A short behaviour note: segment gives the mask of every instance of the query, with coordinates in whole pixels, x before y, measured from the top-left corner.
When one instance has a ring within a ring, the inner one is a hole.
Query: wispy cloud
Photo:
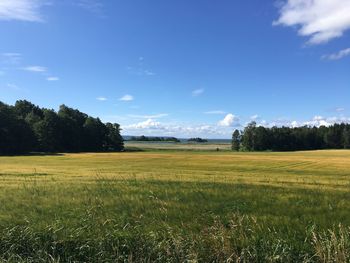
[[[17,64],[21,61],[22,55],[19,53],[12,53],[8,52],[10,53],[3,53],[1,54],[2,60],[5,64]]]
[[[238,117],[230,113],[231,114],[227,114],[223,120],[219,121],[218,125],[221,126],[225,127],[229,127],[240,126],[239,121],[241,120]]]
[[[214,110],[212,111],[207,111],[203,113],[206,114],[221,115],[226,114],[226,112],[221,110]]]
[[[44,0],[0,0],[0,20],[17,20],[35,22],[39,22],[43,21],[42,17],[40,13],[40,7],[44,4]]]
[[[192,96],[196,97],[199,96],[204,93],[205,90],[201,88],[200,89],[196,89],[192,91]]]
[[[96,100],[101,101],[107,101],[107,98],[105,97],[97,97]]]
[[[123,101],[133,101],[134,99],[135,98],[131,95],[127,94],[123,96],[118,100]]]
[[[336,53],[331,54],[322,56],[322,59],[333,60],[338,60],[350,55],[350,48],[346,48],[348,49],[344,49]]]
[[[38,66],[26,66],[28,67],[24,67],[23,70],[27,71],[32,72],[42,73],[47,71],[47,68],[46,67]]]
[[[50,76],[52,77],[47,77],[47,81],[59,81],[59,77],[58,77]]]
[[[260,116],[256,114],[252,116],[251,115],[250,120],[255,121],[261,118],[260,117]]]
[[[280,11],[280,17],[273,23],[274,25],[295,26],[299,26],[298,34],[302,36],[309,37],[308,44],[318,44],[325,43],[335,38],[341,37],[350,27],[350,0],[285,0],[281,6]]]
[[[104,17],[104,6],[100,0],[78,0],[76,4],[77,6],[82,8],[100,17]]]
[[[8,83],[7,85],[6,83],[6,87],[13,90],[20,90],[20,89],[17,85],[12,83]]]
[[[130,75],[131,74],[141,76],[155,76],[156,74],[155,72],[147,67],[147,65],[145,65],[145,58],[141,56],[141,57],[138,58],[138,62],[137,66],[130,66],[126,67],[126,68]]]

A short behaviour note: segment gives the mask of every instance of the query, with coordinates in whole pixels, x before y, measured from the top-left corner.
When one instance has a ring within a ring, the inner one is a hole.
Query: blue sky
[[[233,129],[242,127],[252,120],[261,125],[327,125],[337,122],[350,122],[349,100],[350,96],[350,16],[350,0],[280,0],[276,1],[246,0],[199,1],[183,0],[134,0],[0,0],[0,101],[12,104],[19,99],[26,99],[43,107],[57,109],[62,103],[107,121],[121,123],[123,134],[138,135],[168,135],[182,137],[199,136],[213,138],[230,138]]]

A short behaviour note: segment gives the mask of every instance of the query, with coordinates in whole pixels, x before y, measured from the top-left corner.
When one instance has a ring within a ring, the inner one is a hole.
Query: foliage
[[[180,142],[180,140],[174,137],[147,137],[143,135],[138,137],[137,136],[133,136],[128,140],[133,141],[151,142],[176,142],[176,143]]]
[[[203,143],[207,143],[208,141],[208,140],[197,137],[198,138],[191,138],[186,141],[190,142]]]
[[[337,124],[327,127],[323,126],[319,127],[311,127],[307,126],[290,128],[292,127],[278,127],[266,128],[262,126],[257,126],[255,122],[250,122],[239,137],[237,131],[234,132],[232,142],[236,146],[232,149],[237,150],[239,146],[248,151],[266,151],[270,150],[275,151],[288,151],[307,150],[330,149],[350,149],[350,124]]]
[[[236,129],[233,133],[232,138],[232,150],[237,151],[239,151],[241,142],[241,133],[240,131]]]
[[[118,124],[103,124],[100,119],[91,117],[77,110],[62,105],[57,113],[53,110],[41,108],[27,101],[17,101],[13,107],[0,102],[0,154],[14,154],[31,152],[35,151],[48,152],[71,152],[94,151],[119,151],[123,150],[123,141],[120,135],[120,128]]]

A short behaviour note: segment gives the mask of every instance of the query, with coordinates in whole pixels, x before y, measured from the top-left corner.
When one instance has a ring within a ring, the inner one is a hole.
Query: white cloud
[[[223,120],[219,121],[218,125],[221,126],[226,127],[230,127],[239,126],[239,118],[236,116],[230,113],[231,114],[227,114]]]
[[[335,111],[340,112],[341,112],[345,111],[345,108],[341,107],[337,107],[335,110]]]
[[[337,123],[350,123],[350,118],[341,116],[342,117],[325,117],[317,115],[311,119],[307,121],[295,121],[297,120],[292,121],[287,119],[279,119],[269,122],[263,121],[259,123],[257,123],[257,126],[270,127],[275,127],[273,126],[280,127],[284,126],[287,127],[295,127],[310,126],[312,127],[329,126],[333,125]]]
[[[192,91],[192,96],[194,96],[195,97],[200,95],[204,93],[204,89],[197,89]]]
[[[161,114],[147,115],[132,115],[134,114],[127,115],[132,118],[147,119],[156,119],[168,116],[170,114],[164,113],[159,113]]]
[[[125,128],[132,129],[162,129],[162,127],[160,123],[152,119],[146,119],[148,120],[139,123],[130,125]]]
[[[17,20],[34,22],[38,22],[42,21],[42,18],[40,14],[40,8],[43,4],[43,0],[1,0],[0,3],[0,20]]]
[[[286,0],[281,6],[280,13],[280,17],[272,24],[276,25],[293,26],[298,26],[298,34],[302,36],[309,37],[308,44],[316,44],[325,43],[335,38],[341,37],[350,27],[350,0]]]
[[[60,79],[57,77],[51,76],[53,77],[47,77],[47,81],[57,81]]]
[[[305,122],[301,126],[305,125],[310,126],[314,126],[318,127],[323,126],[330,126],[336,123],[348,123],[350,122],[350,118],[342,117],[329,117],[315,116],[312,120]]]
[[[145,134],[143,135],[164,136],[189,137],[199,137],[197,136],[208,138],[230,138],[233,129],[226,127],[220,127],[216,125],[202,124],[192,124],[180,123],[182,124],[174,123],[161,123],[152,119],[147,120],[136,124],[126,125],[122,125],[123,134],[130,135],[138,135]]]
[[[217,124],[204,124],[182,123],[166,123],[160,122],[152,118],[146,120],[135,124],[126,125],[122,125],[123,134],[128,135],[142,135],[165,136],[173,136],[183,138],[193,137],[216,138],[230,138],[234,127],[242,129],[244,128],[239,124],[239,118],[229,113],[222,121]],[[293,121],[286,119],[279,119],[269,122],[262,120],[257,123],[257,126],[270,127],[276,126],[279,127],[284,126],[291,127],[312,126],[329,126],[338,123],[350,123],[350,118],[346,117],[328,117],[316,116],[307,121]],[[123,120],[127,121],[127,118],[118,117],[117,121]]]
[[[346,48],[348,49],[344,49],[336,53],[331,54],[322,56],[322,59],[333,60],[338,60],[350,55],[350,48]]]
[[[221,110],[212,110],[214,111],[208,111],[203,113],[206,114],[215,114],[219,115],[226,114],[226,112]]]
[[[47,71],[47,68],[46,67],[38,66],[29,66],[22,69],[26,71],[35,72],[42,73]]]
[[[135,98],[131,95],[127,94],[125,95],[118,100],[122,101],[133,101],[134,99]]]
[[[96,99],[100,101],[107,101],[107,98],[103,97],[97,97]]]

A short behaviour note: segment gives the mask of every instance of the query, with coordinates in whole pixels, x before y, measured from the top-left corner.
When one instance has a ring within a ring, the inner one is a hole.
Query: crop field
[[[167,151],[151,150],[140,152],[39,155],[8,157],[0,157],[0,262],[350,262],[350,150],[278,153],[234,153],[227,151],[180,151],[172,149]]]
[[[125,144],[128,149],[132,151],[133,150],[141,150],[145,151],[154,150],[168,150],[197,151],[201,150],[202,151],[226,151],[231,150],[231,145],[232,144],[223,142],[195,143],[191,143],[183,142],[179,143],[167,142],[144,142],[130,141],[126,141]]]

